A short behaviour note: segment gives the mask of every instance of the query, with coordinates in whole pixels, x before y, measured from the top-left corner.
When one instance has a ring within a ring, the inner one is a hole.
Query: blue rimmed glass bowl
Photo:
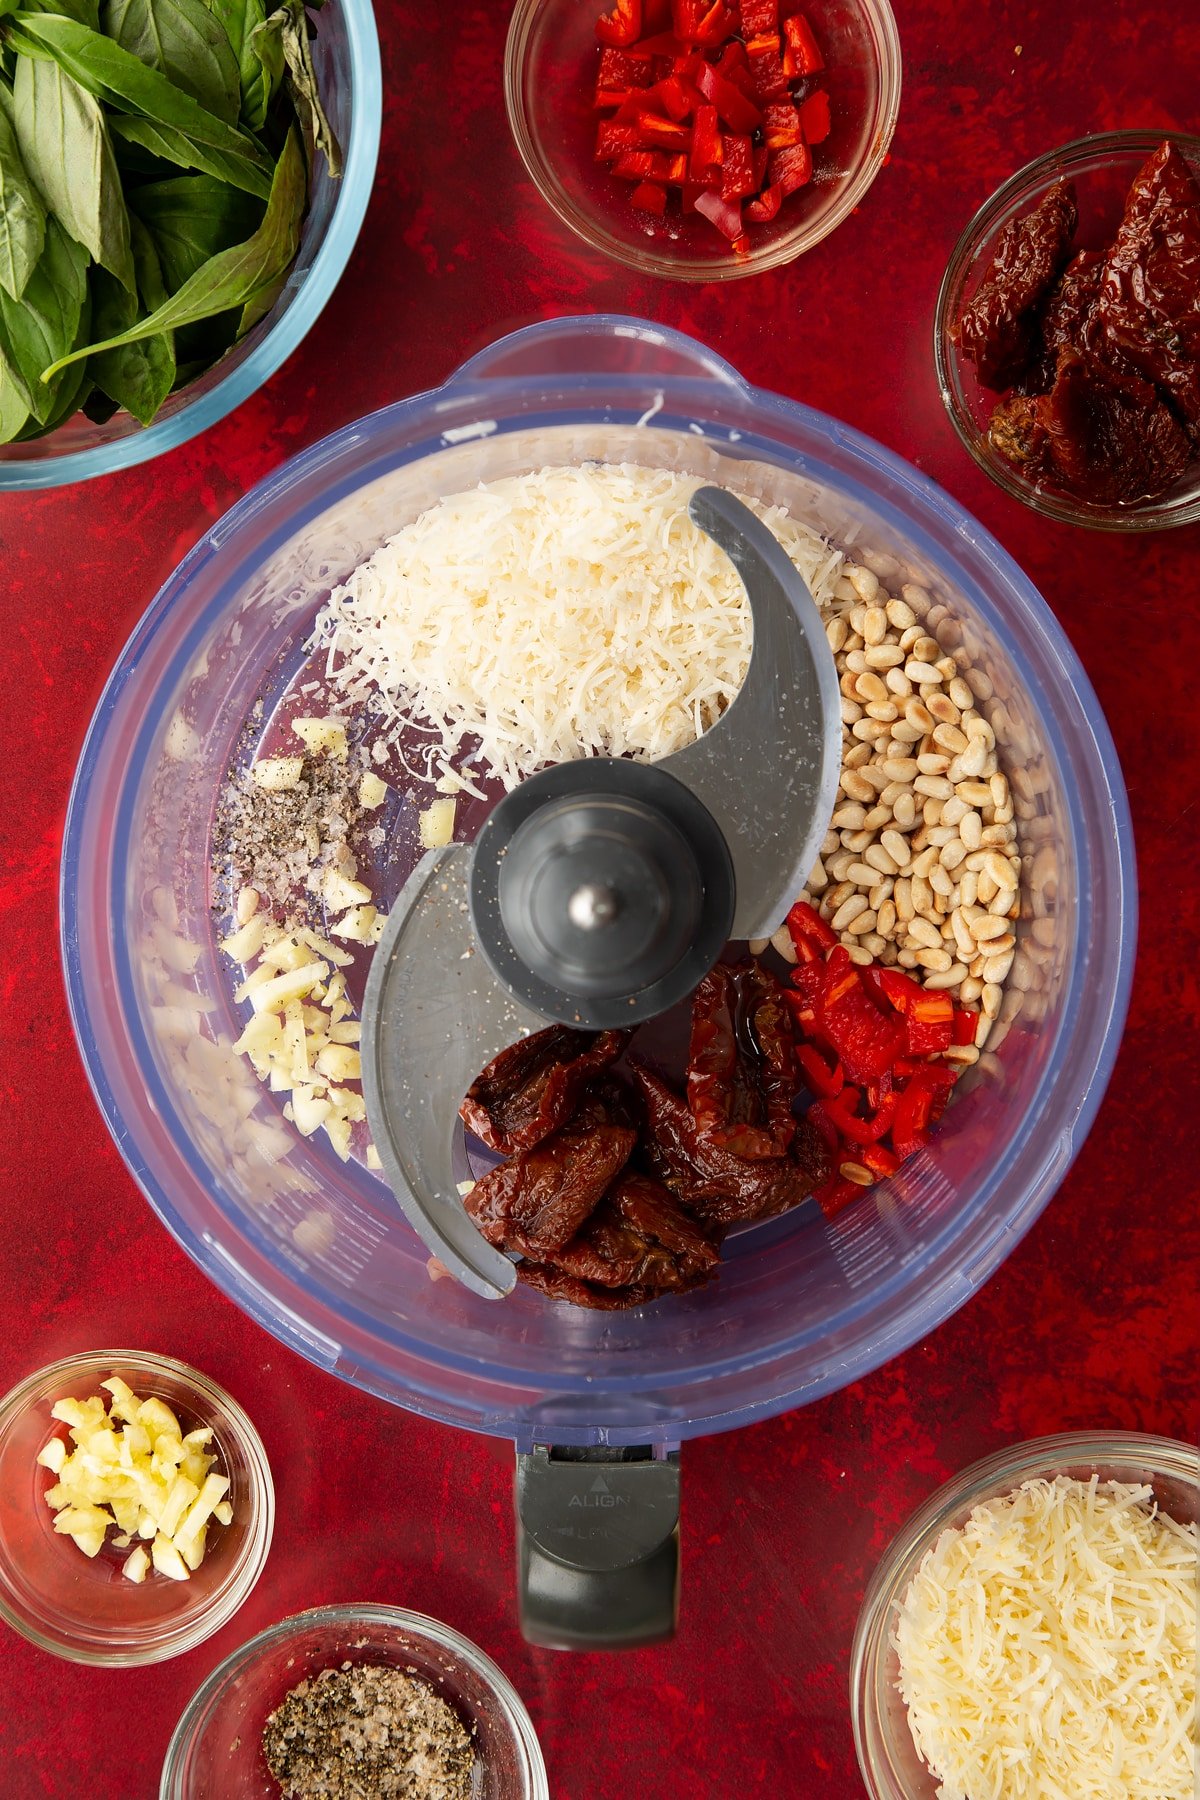
[[[337,285],[357,239],[372,188],[381,132],[382,84],[378,35],[371,0],[334,0],[322,10],[312,49],[324,103],[346,158],[341,179],[331,180],[322,157],[318,161],[298,257],[276,304],[257,327],[211,369],[167,400],[155,421],[145,428],[123,411],[101,426],[79,415],[44,438],[0,446],[0,491],[62,486],[140,464],[173,449],[219,421],[261,387],[303,340]]]

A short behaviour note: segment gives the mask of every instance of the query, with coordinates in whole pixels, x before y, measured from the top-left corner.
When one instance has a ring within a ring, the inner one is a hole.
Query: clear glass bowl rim
[[[863,1599],[852,1641],[849,1686],[853,1733],[860,1771],[871,1800],[900,1800],[899,1789],[881,1784],[871,1748],[871,1736],[878,1728],[874,1700],[879,1659],[886,1652],[888,1623],[895,1600],[951,1517],[1063,1465],[1119,1468],[1123,1463],[1192,1484],[1200,1491],[1200,1450],[1181,1441],[1152,1434],[1118,1431],[1073,1431],[1026,1440],[998,1450],[966,1467],[935,1491],[903,1524],[874,1568]]]
[[[971,263],[1005,211],[1052,172],[1066,177],[1079,166],[1105,156],[1137,155],[1142,161],[1167,138],[1200,162],[1200,136],[1177,130],[1135,128],[1099,133],[1072,140],[1024,164],[988,197],[969,220],[956,241],[940,285],[933,317],[933,352],[938,389],[948,417],[962,445],[981,469],[1005,492],[1051,520],[1119,533],[1173,529],[1200,520],[1200,472],[1196,476],[1197,490],[1186,502],[1167,511],[1156,502],[1138,510],[1092,507],[1063,495],[1039,492],[1018,477],[1002,459],[991,452],[984,437],[961,401],[954,353],[949,334],[952,308]]]
[[[555,182],[529,123],[522,95],[522,78],[529,37],[536,14],[545,0],[516,0],[505,45],[504,90],[506,111],[511,131],[526,171],[541,197],[563,223],[593,249],[640,273],[691,282],[712,282],[736,280],[786,265],[827,238],[861,201],[882,168],[896,128],[902,91],[902,55],[900,34],[888,0],[858,0],[875,25],[882,52],[878,64],[877,126],[869,153],[844,186],[834,206],[816,227],[800,229],[740,259],[732,254],[695,264],[656,251],[650,239],[644,251],[623,244],[587,213],[573,204]]]
[[[0,460],[0,492],[59,487],[137,466],[185,443],[222,419],[265,384],[307,335],[337,286],[357,240],[372,192],[382,127],[382,74],[378,33],[372,0],[335,0],[345,17],[351,72],[351,126],[335,210],[308,274],[282,317],[246,357],[234,365],[219,383],[167,418],[111,442],[56,457]]]
[[[177,1784],[182,1759],[204,1711],[219,1689],[249,1665],[264,1650],[286,1642],[298,1633],[315,1627],[352,1628],[371,1623],[385,1624],[425,1639],[459,1658],[492,1690],[527,1762],[528,1800],[549,1800],[549,1787],[539,1740],[523,1700],[503,1672],[476,1644],[444,1623],[417,1611],[366,1602],[326,1605],[295,1614],[267,1628],[229,1654],[197,1689],[181,1716],[169,1744],[161,1776],[159,1800],[183,1800],[183,1791]]]
[[[117,1367],[170,1377],[194,1388],[201,1399],[215,1402],[228,1414],[250,1473],[251,1518],[242,1557],[229,1571],[226,1581],[212,1593],[203,1611],[174,1635],[167,1626],[162,1637],[142,1649],[130,1643],[108,1649],[72,1640],[50,1638],[13,1610],[4,1592],[0,1588],[0,1616],[14,1631],[39,1648],[67,1660],[103,1667],[134,1667],[165,1660],[192,1650],[228,1622],[252,1592],[263,1570],[272,1544],[275,1513],[274,1487],[266,1452],[255,1426],[238,1402],[207,1375],[179,1359],[146,1350],[112,1349],[64,1356],[23,1378],[0,1399],[0,1439],[9,1425],[72,1370],[86,1380]]]

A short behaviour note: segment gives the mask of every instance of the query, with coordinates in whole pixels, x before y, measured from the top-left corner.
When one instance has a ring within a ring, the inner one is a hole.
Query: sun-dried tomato
[[[627,1127],[588,1122],[577,1129],[565,1128],[500,1164],[479,1180],[464,1199],[464,1206],[489,1243],[542,1261],[556,1253],[577,1234],[628,1160],[637,1140],[637,1132]]]
[[[470,1088],[459,1110],[465,1126],[490,1148],[506,1156],[530,1148],[568,1121],[588,1081],[619,1057],[632,1034],[629,1030],[589,1033],[557,1024],[505,1048],[488,1064]]]
[[[1009,222],[1002,231],[987,275],[952,327],[951,338],[976,365],[980,382],[998,392],[1012,386],[1032,361],[1038,340],[1035,310],[1053,285],[1066,262],[1078,221],[1075,189],[1070,182],[1055,182],[1032,213]]]
[[[751,1160],[783,1156],[796,1131],[791,1107],[798,1087],[793,1040],[787,1008],[787,990],[768,970],[755,963],[739,970],[718,963],[702,980],[693,997],[691,1037],[687,1065],[688,1105],[698,1140]]]
[[[554,1255],[554,1265],[568,1275],[607,1288],[648,1287],[660,1292],[684,1290],[705,1281],[719,1259],[719,1232],[709,1233],[687,1215],[666,1186],[652,1177],[627,1170],[619,1176],[577,1236]]]

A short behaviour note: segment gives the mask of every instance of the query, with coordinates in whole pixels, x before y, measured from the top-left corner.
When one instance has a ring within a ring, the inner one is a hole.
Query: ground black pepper
[[[269,902],[288,930],[310,921],[312,902],[308,890],[324,868],[354,869],[348,838],[364,812],[357,797],[363,771],[355,759],[305,755],[297,786],[274,791],[257,786],[248,768],[223,786],[218,800],[213,835],[213,872],[218,911],[231,912],[239,888],[250,886]]]
[[[262,1741],[268,1767],[288,1800],[469,1800],[475,1755],[471,1737],[452,1707],[425,1682],[389,1666],[346,1663],[299,1682],[268,1719]]]

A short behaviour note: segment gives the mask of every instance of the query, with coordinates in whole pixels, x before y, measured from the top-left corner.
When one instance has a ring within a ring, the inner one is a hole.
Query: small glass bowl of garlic
[[[265,1565],[274,1525],[274,1490],[263,1444],[249,1419],[233,1399],[204,1375],[173,1358],[140,1351],[110,1350],[65,1358],[24,1379],[0,1401],[0,1617],[38,1647],[74,1661],[113,1667],[156,1662],[190,1650],[226,1623],[249,1595]]]

